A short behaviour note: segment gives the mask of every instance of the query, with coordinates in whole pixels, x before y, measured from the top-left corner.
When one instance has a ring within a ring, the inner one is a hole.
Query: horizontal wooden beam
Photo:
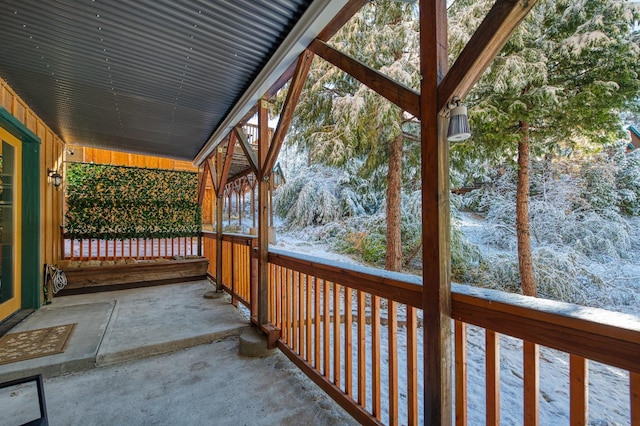
[[[455,97],[463,99],[468,93],[506,43],[519,24],[535,4],[537,0],[497,0],[441,82],[438,89],[438,110],[442,110]]]
[[[452,317],[457,320],[572,354],[634,372],[640,373],[638,358],[640,351],[640,324],[637,319],[627,315],[564,303],[480,289],[459,290],[467,286],[457,286],[452,293]]]
[[[393,277],[394,274],[384,270],[375,275],[338,265],[325,264],[320,259],[290,256],[272,249],[269,253],[268,259],[270,263],[319,278],[385,298],[416,307],[421,308],[422,286],[397,279]]]
[[[328,45],[319,39],[315,39],[309,46],[309,50],[353,77],[388,100],[416,117],[420,117],[420,96],[418,92],[401,84],[380,72],[337,50]]]

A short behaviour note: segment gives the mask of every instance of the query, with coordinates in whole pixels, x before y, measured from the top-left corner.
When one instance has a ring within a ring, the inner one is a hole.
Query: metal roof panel
[[[47,0],[1,0],[0,8],[0,75],[54,131],[69,143],[192,160],[213,132],[225,118],[314,0],[230,0],[208,1],[164,0],[113,1],[81,0],[70,2]]]

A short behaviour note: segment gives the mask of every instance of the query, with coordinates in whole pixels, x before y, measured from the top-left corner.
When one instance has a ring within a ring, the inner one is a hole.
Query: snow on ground
[[[352,264],[358,264],[358,262],[352,258],[343,254],[335,253],[328,244],[324,244],[317,241],[313,241],[301,239],[300,237],[292,234],[277,234],[276,243],[271,245],[276,248],[310,256],[313,256],[329,260]]]
[[[589,295],[588,299],[593,302],[595,306],[604,309],[636,315],[640,315],[640,239],[640,218],[631,218],[628,225],[636,231],[636,244],[631,246],[636,250],[629,253],[627,258],[612,261],[608,263],[599,263],[595,262],[585,265],[590,272],[600,278],[602,283],[588,288]],[[468,241],[476,245],[485,256],[503,253],[508,253],[508,251],[498,249],[485,243],[484,239],[487,225],[483,218],[474,213],[464,212],[460,214],[459,222],[460,228]]]
[[[589,424],[598,426],[630,424],[629,372],[594,362],[589,362]],[[540,347],[540,425],[569,425],[569,355],[552,349]],[[522,341],[508,336],[500,336],[501,424],[518,425],[523,423],[523,364]],[[485,334],[482,328],[468,326],[468,407],[469,425],[485,424]],[[593,289],[601,293],[606,308],[636,315],[640,314],[640,308],[637,303],[619,304],[625,298],[611,298],[606,294],[613,288],[623,288],[624,292],[640,293],[640,267],[633,259],[605,265],[593,264],[591,270],[609,281],[622,278],[623,283],[609,283],[612,287]],[[358,264],[353,258],[333,252],[327,244],[306,240],[297,235],[279,232],[275,247],[293,252],[351,264]],[[483,219],[465,212],[461,218],[461,226],[465,236],[487,254],[494,254],[500,251],[483,244]],[[388,361],[383,355],[382,385],[383,401],[388,387],[388,373],[384,374]],[[401,352],[406,344],[406,329],[398,327],[398,347]],[[404,377],[406,370],[406,357],[401,353],[398,357],[400,374]],[[386,327],[382,327],[381,348],[388,347]],[[422,373],[419,371],[419,386],[422,390]],[[383,406],[383,422],[388,413]],[[418,399],[422,405],[422,393]],[[419,334],[421,348],[422,333]],[[401,402],[401,410],[406,404]],[[402,400],[403,392],[401,388],[400,395]]]

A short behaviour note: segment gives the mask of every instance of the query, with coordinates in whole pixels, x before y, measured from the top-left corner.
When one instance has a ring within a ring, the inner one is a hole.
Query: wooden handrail
[[[222,234],[222,240],[244,245],[251,246],[253,241],[257,239],[257,237],[253,235],[241,234],[227,233]],[[216,233],[211,231],[203,231],[202,234],[204,238],[216,238]]]
[[[545,346],[635,372],[640,374],[640,363],[637,358],[640,351],[640,318],[636,316],[566,303],[452,283],[452,318]],[[331,281],[415,307],[420,307],[422,285],[421,278],[367,267],[333,262],[309,256],[295,255],[281,250],[271,249],[268,262]]]
[[[421,308],[422,291],[421,278],[414,276],[350,264],[334,262],[329,263],[325,260],[310,256],[298,255],[292,256],[290,252],[270,248],[269,255],[269,263],[281,266],[319,278],[346,285],[354,289],[364,291],[376,296],[385,298],[411,306]]]
[[[454,284],[452,290],[452,315],[454,319],[545,346],[635,372],[640,372],[640,364],[638,357],[640,350],[640,318],[636,316],[566,303],[462,285]]]

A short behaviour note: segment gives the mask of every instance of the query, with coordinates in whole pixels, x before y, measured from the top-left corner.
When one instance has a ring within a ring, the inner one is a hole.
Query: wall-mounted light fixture
[[[455,142],[463,141],[467,139],[471,136],[470,127],[467,115],[467,107],[461,104],[460,100],[458,98],[454,98],[452,102],[449,103],[450,115],[447,137],[448,141]]]
[[[62,183],[62,175],[56,170],[52,170],[48,168],[47,171],[47,175],[49,178],[54,187],[58,188]]]

